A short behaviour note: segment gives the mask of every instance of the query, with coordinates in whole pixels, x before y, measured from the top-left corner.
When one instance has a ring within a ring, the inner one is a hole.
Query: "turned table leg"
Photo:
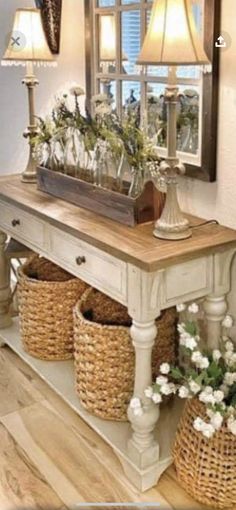
[[[144,392],[146,388],[152,384],[152,377],[151,360],[152,350],[157,331],[155,320],[146,323],[142,323],[134,321],[131,330],[131,335],[135,349],[135,355],[136,359],[135,366],[135,374],[134,397],[138,397],[143,403],[143,414],[140,416],[135,416],[133,409],[129,406],[128,412],[128,416],[132,426],[133,434],[128,444],[128,452],[132,460],[141,468],[146,468],[159,459],[159,447],[157,443],[154,439],[153,432],[157,421],[159,417],[159,407],[153,404],[151,400],[146,398]]]
[[[151,400],[145,397],[145,389],[152,384],[152,377],[151,360],[152,350],[157,333],[157,329],[154,320],[147,322],[138,322],[134,320],[131,329],[131,335],[135,349],[135,380],[133,397],[139,398],[142,402],[143,414],[140,416],[135,415],[133,408],[129,405],[128,412],[128,416],[132,429],[132,433],[127,446],[127,451],[130,461],[128,462],[120,457],[125,473],[132,482],[140,491],[144,491],[156,484],[160,476],[167,466],[159,465],[159,445],[154,436],[154,432],[160,413],[159,406],[155,405]]]
[[[226,297],[231,287],[231,266],[233,258],[236,252],[236,248],[234,247],[215,254],[213,260],[213,290],[211,294],[205,298],[204,306],[207,322],[207,341],[209,349],[215,349],[219,347],[219,344],[222,333],[222,329],[221,324],[227,311],[227,304]]]
[[[222,328],[221,324],[224,318],[227,311],[227,304],[226,299],[224,295],[220,296],[208,295],[204,302],[204,309],[206,317],[207,323],[207,344],[210,349],[218,349],[219,347],[220,340],[222,333]]]
[[[5,252],[7,238],[6,234],[0,231],[0,329],[2,329],[10,326],[12,321],[10,314],[10,302],[11,298],[10,281],[10,264]],[[0,347],[2,346],[0,342]]]

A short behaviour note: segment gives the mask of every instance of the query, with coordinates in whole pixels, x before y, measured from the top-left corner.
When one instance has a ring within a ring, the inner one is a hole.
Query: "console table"
[[[16,352],[94,429],[110,444],[118,456],[128,477],[139,490],[143,491],[155,485],[161,474],[171,464],[171,445],[181,409],[178,399],[160,409],[149,400],[144,398],[144,390],[151,382],[151,354],[156,334],[155,320],[162,310],[179,303],[205,297],[204,306],[207,318],[208,342],[211,347],[218,346],[221,322],[227,310],[226,296],[230,289],[230,269],[233,256],[236,251],[236,231],[217,225],[207,225],[193,229],[193,238],[182,241],[161,241],[152,236],[153,224],[145,224],[132,229],[52,197],[37,190],[35,185],[21,183],[19,175],[0,179],[0,343],[8,345]],[[126,306],[132,319],[131,334],[136,354],[134,395],[144,399],[146,412],[141,416],[134,416],[130,407],[128,413],[129,422],[124,423],[104,421],[91,415],[83,409],[74,391],[73,372],[73,362],[46,362],[35,359],[26,354],[21,346],[17,319],[12,319],[9,312],[10,280],[9,262],[4,251],[8,235],[49,259]],[[196,226],[202,220],[191,217],[191,223]]]

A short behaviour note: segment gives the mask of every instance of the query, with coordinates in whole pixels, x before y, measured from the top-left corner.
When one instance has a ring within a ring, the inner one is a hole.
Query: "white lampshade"
[[[143,65],[166,65],[170,66],[179,65],[202,65],[209,64],[209,61],[204,50],[203,45],[196,27],[191,5],[189,0],[154,0],[149,27],[137,63]]]
[[[101,15],[100,18],[100,60],[103,62],[112,62],[112,63],[116,61],[116,33],[115,16],[107,14],[108,15]],[[122,61],[127,60],[127,56],[122,52]]]
[[[52,61],[53,57],[49,48],[44,31],[41,19],[41,14],[39,9],[29,8],[21,8],[16,10],[13,27],[9,43],[4,55],[3,60],[22,61]]]
[[[115,20],[114,15],[101,15],[100,18],[100,60],[103,61],[112,61],[112,62],[116,60],[116,41]]]

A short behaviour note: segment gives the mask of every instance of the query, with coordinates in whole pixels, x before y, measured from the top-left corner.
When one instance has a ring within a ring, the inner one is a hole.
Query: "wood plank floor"
[[[113,502],[160,503],[160,510],[202,510],[207,508],[195,502],[181,489],[176,480],[173,466],[163,475],[157,486],[141,495],[126,479],[119,463],[109,446],[92,430],[22,361],[9,349],[5,347],[0,350],[0,510],[62,510],[83,508],[83,503],[104,502]]]

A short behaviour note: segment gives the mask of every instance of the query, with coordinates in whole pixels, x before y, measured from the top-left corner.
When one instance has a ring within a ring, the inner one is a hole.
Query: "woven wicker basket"
[[[63,360],[73,358],[73,308],[75,304],[87,287],[85,283],[71,275],[53,263],[34,254],[18,271],[18,285],[19,307],[21,336],[24,348],[28,353],[35,357],[46,360]]]
[[[127,407],[132,395],[134,380],[134,351],[129,330],[131,320],[126,308],[98,291],[90,288],[84,294],[74,311],[75,364],[76,380],[76,390],[83,406],[91,413],[105,419],[127,421]],[[167,361],[174,363],[176,358],[176,310],[165,311],[157,321],[159,331],[158,339],[153,350],[153,377],[156,377],[159,366],[162,362]]]
[[[178,428],[173,452],[175,465],[177,473],[177,478],[182,486],[194,499],[207,506],[220,509],[226,508],[230,508],[236,504],[236,437],[232,435],[228,429],[226,424],[210,439],[205,438],[201,433],[196,431],[193,427],[194,419],[198,416],[206,420],[205,406],[196,399],[187,401],[183,415]]]

